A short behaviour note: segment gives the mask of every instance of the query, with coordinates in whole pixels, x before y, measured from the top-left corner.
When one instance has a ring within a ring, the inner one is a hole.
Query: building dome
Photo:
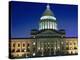
[[[48,4],[45,11],[44,12],[41,18],[40,19],[39,30],[49,29],[53,29],[57,30],[57,26],[56,19],[53,13],[50,9],[50,8],[49,4]]]

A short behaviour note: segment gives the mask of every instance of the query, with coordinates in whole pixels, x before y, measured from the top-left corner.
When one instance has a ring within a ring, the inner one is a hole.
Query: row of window
[[[70,45],[68,44],[72,45],[72,44],[76,45],[76,43],[66,43],[66,45]],[[51,43],[44,43],[42,44],[47,45],[51,45]],[[53,44],[59,44],[57,43],[52,43]],[[33,44],[34,46],[35,41]],[[62,43],[63,45],[63,42]],[[40,44],[41,44],[41,43],[40,42]]]
[[[30,49],[28,47],[27,49],[23,49],[20,51],[20,49],[17,49],[16,52],[25,52],[27,52],[25,51],[30,52]],[[15,49],[14,49],[10,52],[15,52]]]
[[[25,51],[30,52],[30,49],[28,48],[26,49],[22,49],[21,52],[27,52]],[[20,52],[20,49],[17,49],[16,52]],[[66,47],[66,50],[69,50],[69,47]],[[15,52],[15,49],[13,49],[12,52]],[[73,49],[72,47],[70,47],[70,50]],[[77,49],[77,47],[73,47],[75,48],[74,49]],[[36,48],[32,49],[35,50],[35,49]],[[53,49],[54,48],[51,49],[52,51]],[[43,50],[45,50],[46,52],[46,49]],[[48,49],[49,50],[48,48],[47,51]]]
[[[23,44],[22,46],[25,47],[27,45]],[[15,45],[17,44],[13,44],[13,47],[17,46]],[[21,44],[18,44],[18,46],[19,48]],[[27,46],[31,45],[29,44],[28,42]]]
[[[71,46],[70,49],[69,48],[69,47],[66,47],[66,50],[69,50],[73,49],[72,47]],[[74,47],[75,50],[76,48],[77,50],[77,47]]]
[[[24,44],[21,46],[25,47],[27,45]],[[14,48],[16,44],[13,44],[13,46]],[[18,44],[18,46],[19,48],[21,44]],[[31,45],[29,44],[28,42],[27,46]],[[66,45],[69,45],[69,43],[66,43]],[[70,43],[71,46],[73,43]],[[73,44],[76,45],[76,43]],[[47,45],[49,45],[48,43]]]
[[[76,45],[76,43],[66,43],[66,45],[70,45],[68,44],[72,45],[72,44]]]

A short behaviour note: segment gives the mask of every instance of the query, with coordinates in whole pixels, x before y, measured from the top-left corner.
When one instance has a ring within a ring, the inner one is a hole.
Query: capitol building
[[[40,57],[54,56],[58,56],[73,55],[77,55],[78,53],[78,38],[76,37],[66,37],[66,33],[64,29],[59,30],[58,27],[57,21],[56,17],[55,17],[53,12],[50,8],[50,6],[48,3],[44,12],[43,12],[41,17],[40,18],[39,25],[39,29],[32,29],[30,35],[31,33],[31,37],[27,38],[11,38],[9,44],[9,58],[13,59],[18,58],[25,58]]]

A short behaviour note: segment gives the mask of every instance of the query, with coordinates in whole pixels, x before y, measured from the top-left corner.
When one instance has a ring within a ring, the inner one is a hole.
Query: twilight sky
[[[10,19],[11,23],[11,37],[14,38],[25,38],[31,36],[30,33],[32,28],[33,29],[38,29],[39,28],[39,24],[40,18],[45,10],[46,9],[46,5],[48,4],[44,3],[38,3],[24,2],[11,2],[10,5],[11,13],[10,11],[10,16],[8,17],[11,17],[11,21]],[[66,36],[69,37],[77,37],[78,33],[78,9],[77,11],[78,7],[77,5],[70,5],[56,4],[50,4],[50,7],[54,14],[57,20],[58,28],[59,29],[65,29],[66,33]]]

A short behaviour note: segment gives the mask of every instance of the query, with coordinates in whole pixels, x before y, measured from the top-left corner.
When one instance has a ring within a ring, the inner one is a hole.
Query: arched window
[[[29,44],[28,42],[27,46],[31,45]]]
[[[75,41],[74,44],[75,45],[76,45]]]
[[[72,45],[72,43],[69,44]]]
[[[14,42],[13,47],[15,47],[15,43]]]
[[[23,44],[23,47],[25,47],[25,44]]]
[[[20,47],[20,44],[18,44],[18,47]]]

